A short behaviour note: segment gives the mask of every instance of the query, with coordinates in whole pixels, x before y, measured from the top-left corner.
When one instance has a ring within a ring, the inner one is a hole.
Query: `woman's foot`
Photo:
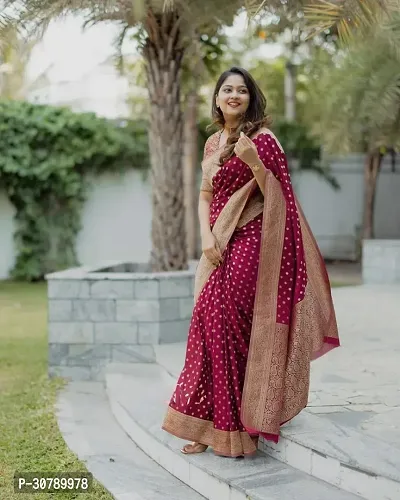
[[[184,446],[180,451],[184,454],[196,454],[205,452],[207,450],[208,446],[197,442],[193,442],[195,443],[188,444]]]

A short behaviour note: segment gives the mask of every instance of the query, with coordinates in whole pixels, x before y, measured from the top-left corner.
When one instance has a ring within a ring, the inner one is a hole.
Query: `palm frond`
[[[321,89],[319,104],[324,110],[322,128],[325,141],[330,151],[341,151],[346,152],[356,149],[370,147],[379,147],[383,145],[400,145],[400,132],[398,120],[398,111],[400,107],[400,60],[398,52],[391,42],[390,33],[384,26],[377,25],[368,39],[358,39],[344,56],[339,66],[326,74]]]
[[[131,28],[127,23],[121,23],[121,27],[114,40],[113,44],[115,48],[115,60],[116,66],[120,73],[124,73],[124,58],[122,50],[125,41]]]
[[[92,0],[3,0],[4,6],[0,15],[0,23],[7,25],[12,24],[17,25],[24,34],[41,33],[48,25],[50,21],[69,15],[78,15],[83,18],[86,26],[108,21],[124,23],[132,27],[137,25],[147,19],[149,13],[161,16],[172,11],[179,14],[183,21],[180,29],[187,32],[187,36],[192,36],[193,30],[205,25],[215,29],[223,24],[228,25],[232,23],[238,11],[243,8],[243,0],[220,1],[204,0],[200,1],[196,0],[104,0],[100,1]],[[261,0],[247,0],[249,8],[260,4]]]
[[[375,23],[380,22],[388,17],[395,7],[397,0],[316,0],[305,7],[304,11],[309,23],[311,31],[311,36],[331,28],[335,25],[341,39],[348,44],[352,39],[355,33],[364,32],[373,26]]]
[[[82,15],[89,24],[105,21],[123,21],[132,26],[144,19],[146,13],[150,9],[156,12],[162,12],[173,9],[185,15],[191,26],[204,25],[208,23],[212,25],[230,24],[238,11],[245,10],[250,20],[274,9],[281,8],[295,12],[299,9],[305,12],[314,32],[319,32],[336,25],[343,39],[348,39],[354,30],[369,26],[381,15],[391,11],[398,6],[399,0],[299,0],[287,2],[280,0],[244,0],[219,1],[177,0],[104,0],[100,2],[95,0],[3,0],[0,18],[0,26],[14,22],[24,27],[29,31],[45,27],[50,21],[59,17],[76,13]]]

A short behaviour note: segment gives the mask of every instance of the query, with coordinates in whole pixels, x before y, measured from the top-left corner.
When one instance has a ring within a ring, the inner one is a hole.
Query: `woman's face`
[[[231,122],[245,114],[249,106],[250,100],[250,95],[243,78],[241,75],[233,74],[226,79],[222,85],[216,97],[216,104],[220,109],[224,116],[226,122]]]

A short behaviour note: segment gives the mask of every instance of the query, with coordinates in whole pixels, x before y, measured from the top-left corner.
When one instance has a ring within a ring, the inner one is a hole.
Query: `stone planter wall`
[[[362,274],[364,284],[400,284],[400,240],[392,240],[372,239],[363,241]]]
[[[78,268],[48,275],[48,309],[49,375],[65,377],[74,380],[102,380],[105,365],[111,362],[135,363],[155,362],[154,345],[162,343],[181,342],[186,340],[193,307],[194,269],[188,271],[164,273],[148,273],[142,264],[119,264],[99,269]]]

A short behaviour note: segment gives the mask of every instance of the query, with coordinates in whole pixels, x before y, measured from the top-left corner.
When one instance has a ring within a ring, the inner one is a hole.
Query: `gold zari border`
[[[278,294],[278,290],[286,216],[286,205],[279,182],[269,171],[266,177],[264,211],[260,257],[253,317],[253,321],[242,401],[242,422],[248,428],[276,434],[279,426],[264,423],[266,416],[278,415],[278,421],[283,392],[282,381],[282,370],[285,366],[285,359],[280,359],[283,353],[286,358],[286,352],[288,333],[288,325],[276,325],[276,313]],[[272,376],[281,381],[276,383],[274,388],[271,379],[272,368],[276,369]]]
[[[259,269],[250,343],[242,401],[241,420],[247,429],[278,436],[281,424],[291,419],[306,407],[308,400],[310,373],[310,365],[314,354],[322,348],[326,337],[333,339],[339,338],[329,281],[323,260],[309,226],[299,205],[298,210],[303,240],[308,280],[303,300],[294,305],[292,317],[290,325],[276,323],[276,315],[278,296],[278,290],[286,216],[286,203],[279,183],[272,175],[268,175],[266,180],[264,212]]]
[[[214,453],[229,457],[236,457],[256,453],[256,448],[251,438],[247,432],[233,431],[226,431],[214,429],[213,422],[186,415],[177,411],[169,407],[163,423],[162,429],[179,438],[190,441],[197,442],[207,445],[213,448]]]

